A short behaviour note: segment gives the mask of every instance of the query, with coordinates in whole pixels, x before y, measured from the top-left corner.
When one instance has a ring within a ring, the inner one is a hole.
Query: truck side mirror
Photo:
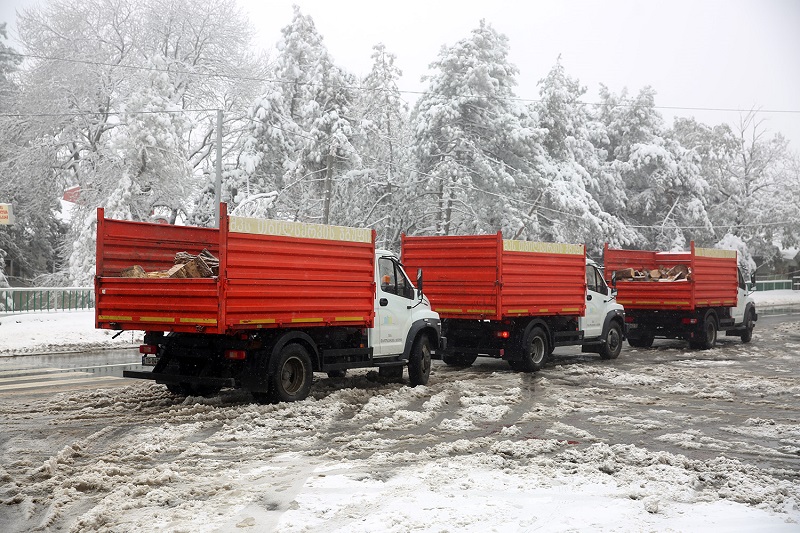
[[[753,290],[756,290],[757,285],[756,284],[756,274],[754,273],[752,273],[750,278],[752,291]]]
[[[613,273],[612,271],[611,282],[611,287],[614,289],[616,289],[617,280],[616,277],[616,271],[614,271]]]
[[[421,268],[418,268],[416,281],[418,293],[418,296],[421,300],[423,296],[423,272]]]

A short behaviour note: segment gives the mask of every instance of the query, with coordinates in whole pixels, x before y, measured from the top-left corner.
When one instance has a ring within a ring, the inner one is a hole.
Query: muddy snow
[[[429,385],[411,388],[404,384],[380,382],[374,371],[359,371],[335,380],[317,374],[310,398],[294,404],[257,405],[245,393],[230,391],[213,398],[171,396],[162,385],[134,381],[123,387],[39,396],[0,396],[0,531],[278,531],[285,532],[352,531],[709,531],[800,531],[800,322],[795,318],[768,324],[760,321],[751,345],[725,336],[713,351],[690,351],[683,342],[658,341],[652,350],[626,348],[615,362],[560,349],[545,370],[531,375],[512,372],[504,362],[481,358],[471,369],[453,369],[436,361]]]

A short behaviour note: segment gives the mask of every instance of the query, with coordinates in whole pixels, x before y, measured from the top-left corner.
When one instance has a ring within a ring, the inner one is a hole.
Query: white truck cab
[[[385,371],[381,366],[381,359],[399,359],[407,360],[411,372],[416,349],[423,351],[423,364],[427,366],[426,377],[430,367],[430,353],[437,339],[429,339],[424,332],[434,330],[441,333],[441,322],[438,314],[431,309],[430,301],[422,294],[421,278],[418,274],[417,289],[411,282],[397,256],[392,252],[385,250],[376,250],[376,273],[375,326],[369,331],[369,343],[373,350],[373,358],[383,375],[391,375],[398,367],[387,366]],[[402,373],[402,365],[398,369]],[[444,341],[439,339],[439,345]]]
[[[579,329],[583,330],[585,340],[596,339],[602,339],[601,354],[604,358],[616,358],[620,351],[624,337],[624,331],[621,325],[624,321],[624,307],[616,301],[614,292],[606,283],[598,265],[592,260],[587,258],[586,265],[586,310],[584,316],[579,318]],[[584,345],[583,351],[596,351],[597,347]]]

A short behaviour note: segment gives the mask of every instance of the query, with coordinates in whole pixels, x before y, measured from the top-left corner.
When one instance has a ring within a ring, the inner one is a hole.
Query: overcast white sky
[[[280,29],[291,21],[293,4],[299,5],[303,13],[311,16],[337,64],[361,76],[369,71],[372,46],[381,41],[398,57],[398,64],[404,73],[400,89],[419,92],[426,86],[419,81],[443,45],[450,45],[468,36],[482,18],[510,38],[511,59],[519,69],[517,96],[530,99],[538,98],[537,82],[547,74],[559,55],[567,73],[589,88],[586,101],[595,101],[600,82],[616,93],[627,87],[632,94],[648,84],[656,89],[658,107],[751,109],[791,111],[795,113],[762,113],[768,128],[789,138],[794,150],[800,150],[800,0],[597,0],[405,0],[396,3],[368,0],[239,0],[258,32],[260,47],[271,49],[280,37]],[[692,116],[709,124],[738,121],[738,112],[661,109],[669,124],[673,115]],[[0,0],[0,22],[13,20],[16,8],[43,3],[35,0]],[[412,102],[416,95],[408,93],[407,99]]]

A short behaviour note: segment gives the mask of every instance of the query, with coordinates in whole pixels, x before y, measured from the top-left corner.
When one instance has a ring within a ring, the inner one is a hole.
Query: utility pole
[[[215,227],[219,229],[220,223],[221,184],[222,164],[222,131],[223,111],[220,109],[217,110],[216,135],[216,162],[215,197],[214,207]]]

